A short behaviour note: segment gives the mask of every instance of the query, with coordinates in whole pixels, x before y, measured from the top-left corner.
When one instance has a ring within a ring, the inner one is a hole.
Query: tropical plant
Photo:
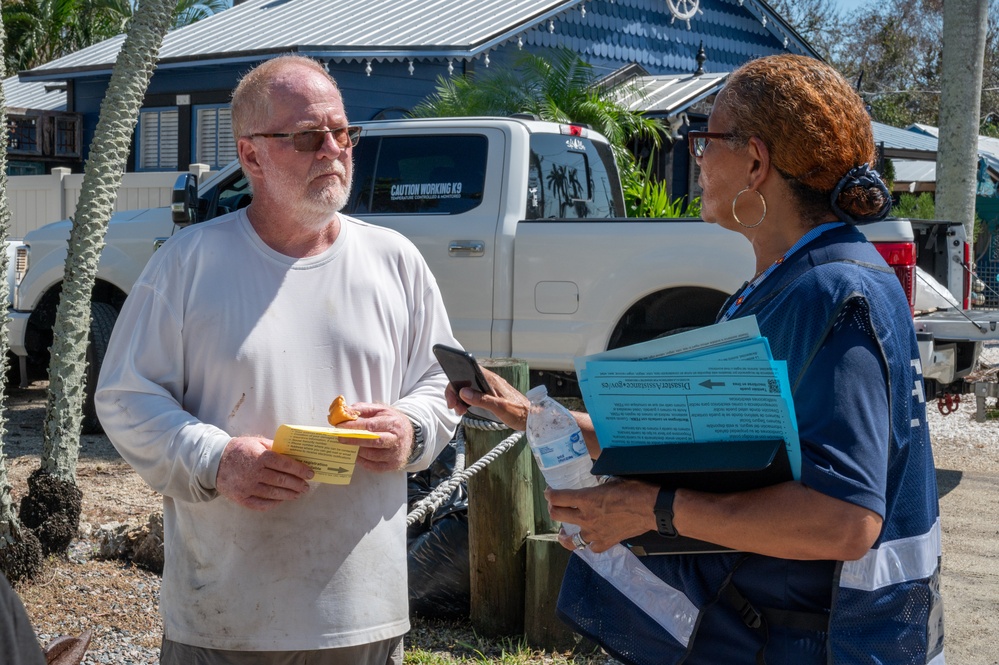
[[[5,0],[2,11],[10,38],[3,54],[8,67],[13,70],[29,69],[126,32],[137,9],[135,0],[9,0]],[[176,0],[172,13],[171,27],[175,28],[184,26],[228,8],[231,0]]]
[[[666,182],[654,180],[651,175],[651,162],[644,172],[634,169],[623,176],[624,194],[628,217],[649,218],[663,218],[696,217],[700,215],[700,198],[696,197],[688,202],[688,196],[671,198]]]
[[[226,9],[231,5],[231,0],[179,0],[174,11],[173,29],[189,25]]]
[[[512,67],[491,69],[487,74],[450,77],[438,77],[435,92],[412,109],[411,115],[418,117],[530,114],[551,122],[585,124],[608,137],[621,171],[634,169],[634,158],[627,148],[629,142],[641,140],[658,150],[666,131],[658,121],[629,110],[617,101],[610,91],[597,85],[592,66],[573,51],[560,49],[555,51],[551,60],[535,54],[523,54]]]
[[[139,0],[127,33],[113,69],[108,89],[101,106],[98,122],[86,165],[81,193],[71,230],[62,291],[56,314],[45,419],[43,452],[40,467],[29,477],[29,493],[21,503],[20,516],[22,523],[36,530],[45,552],[64,552],[78,527],[81,495],[75,481],[86,379],[86,356],[91,326],[91,295],[106,232],[128,156],[132,135],[143,99],[154,69],[163,37],[171,25],[176,0]]]
[[[3,383],[0,390],[0,570],[13,581],[34,577],[41,568],[42,550],[37,538],[28,530],[22,527],[15,512],[11,486],[8,477],[3,445],[6,438],[6,390],[8,338],[8,318],[0,316],[0,379]],[[0,241],[6,241],[10,225],[10,211],[7,204],[6,141],[0,141]],[[7,127],[4,94],[0,86],[0,127]],[[7,302],[9,286],[5,280],[0,280],[0,302]],[[0,272],[7,274],[7,252],[0,252]],[[0,50],[5,45],[6,35],[2,16],[0,16]],[[5,77],[6,69],[4,62],[0,59],[0,81]]]

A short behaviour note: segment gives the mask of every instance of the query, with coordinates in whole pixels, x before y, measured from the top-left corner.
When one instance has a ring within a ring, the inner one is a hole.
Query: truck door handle
[[[165,237],[158,237],[153,240],[154,250],[158,250],[169,238]]]
[[[448,254],[455,257],[462,256],[479,257],[484,255],[484,245],[483,241],[464,240],[450,242],[448,249]]]

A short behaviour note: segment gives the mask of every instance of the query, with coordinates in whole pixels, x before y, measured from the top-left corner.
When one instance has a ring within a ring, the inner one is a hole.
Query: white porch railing
[[[29,232],[46,224],[68,218],[74,214],[80,195],[84,174],[72,174],[67,168],[54,168],[50,175],[8,176],[7,199],[11,214],[10,239],[21,239]],[[116,211],[161,207],[171,204],[173,186],[181,172],[143,172],[124,174],[115,207]],[[189,172],[196,174],[201,182],[209,172],[209,166],[202,164],[191,164]]]

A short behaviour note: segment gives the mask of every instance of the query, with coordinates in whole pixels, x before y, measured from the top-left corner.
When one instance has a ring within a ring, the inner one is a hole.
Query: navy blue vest
[[[853,306],[866,313],[887,367],[890,423],[886,502],[883,531],[870,551],[860,560],[812,570],[827,577],[833,593],[826,632],[802,633],[801,640],[812,642],[815,663],[943,663],[943,617],[939,591],[940,531],[935,474],[926,419],[919,354],[908,304],[897,278],[859,231],[847,226],[826,232],[787,259],[737,310],[734,317],[755,315],[776,359],[786,360],[793,392],[808,390],[801,382],[808,366],[841,313]],[[726,639],[726,634],[711,634],[711,627],[746,624],[724,592],[737,568],[759,555],[741,553],[636,557],[619,545],[602,561],[590,552],[571,557],[558,602],[559,615],[577,631],[595,640],[622,662],[642,665],[698,662],[698,641]],[[768,648],[729,662],[781,662],[780,649]],[[708,616],[731,614],[729,622],[703,619]],[[805,567],[814,562],[791,562]]]

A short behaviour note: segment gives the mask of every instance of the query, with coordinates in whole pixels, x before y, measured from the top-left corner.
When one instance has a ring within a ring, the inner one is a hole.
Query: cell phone
[[[490,395],[494,394],[483,374],[474,356],[467,351],[441,344],[433,345],[433,351],[450,382],[459,390],[464,387],[471,387],[479,391]],[[480,408],[469,406],[469,411],[472,415],[489,420],[498,421],[497,417],[488,411]]]

